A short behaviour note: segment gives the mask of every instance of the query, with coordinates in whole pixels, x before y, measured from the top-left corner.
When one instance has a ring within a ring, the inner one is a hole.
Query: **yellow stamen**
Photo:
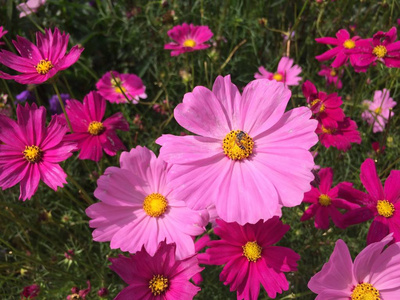
[[[94,136],[100,135],[105,129],[104,125],[100,122],[96,121],[92,121],[89,125],[88,130],[89,133]]]
[[[39,74],[44,75],[48,73],[54,66],[53,66],[52,62],[47,59],[43,60],[39,60],[41,61],[35,66],[36,70]]]
[[[276,72],[273,76],[273,80],[274,79],[279,82],[283,80],[283,76],[281,74],[277,73]]]
[[[149,282],[149,288],[154,296],[155,296],[159,295],[167,290],[168,286],[168,279],[162,275],[154,275],[152,279]]]
[[[183,44],[184,47],[188,47],[192,48],[196,46],[196,42],[192,39],[186,39]]]
[[[378,58],[382,58],[386,56],[387,52],[387,51],[386,47],[382,45],[380,45],[376,46],[373,50],[372,53],[378,57]]]
[[[147,214],[148,215],[152,217],[158,217],[164,214],[168,206],[168,203],[165,197],[158,193],[153,193],[145,197],[143,204],[143,208],[144,210]]]
[[[252,152],[254,145],[253,139],[249,135],[244,132],[240,130],[233,130],[226,135],[223,141],[223,148],[224,152],[230,159],[235,160],[241,160],[250,156]]]
[[[318,202],[319,200],[320,205],[324,206],[328,206],[331,205],[331,198],[326,194],[321,194],[319,197]]]
[[[337,131],[336,130],[335,128],[327,128],[323,126],[322,125],[321,129],[323,133],[328,134],[332,134]]]
[[[331,76],[333,77],[337,75],[337,72],[333,69],[331,69],[330,73],[330,77]]]
[[[253,242],[247,242],[243,247],[242,245],[243,251],[243,255],[247,258],[249,262],[255,262],[260,258],[261,258],[262,247],[260,247],[255,241]]]
[[[343,46],[348,49],[351,49],[355,47],[355,42],[353,40],[349,39],[347,40],[343,43]]]
[[[360,283],[355,287],[351,295],[351,300],[381,300],[379,291],[370,284],[368,283]]]
[[[43,153],[41,149],[37,146],[33,145],[31,146],[25,146],[25,150],[22,153],[24,154],[24,158],[30,162],[32,163],[36,163],[41,160]]]
[[[120,78],[116,77],[115,80],[113,77],[111,80],[111,84],[114,88],[114,91],[117,93],[122,94],[126,92],[126,88],[124,87]]]
[[[380,107],[377,108],[373,111],[378,115],[380,115],[382,111],[382,108]]]
[[[388,201],[386,200],[379,200],[378,199],[376,209],[377,207],[378,214],[387,218],[392,217],[394,213],[395,209],[394,205]]]

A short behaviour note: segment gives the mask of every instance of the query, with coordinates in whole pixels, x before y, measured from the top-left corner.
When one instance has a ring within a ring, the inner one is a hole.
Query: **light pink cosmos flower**
[[[284,225],[277,216],[265,222],[262,219],[255,224],[246,224],[242,227],[236,223],[227,223],[219,219],[217,221],[218,226],[214,229],[214,233],[219,236],[221,240],[212,241],[207,244],[209,248],[205,251],[208,256],[208,264],[215,265],[225,265],[220,275],[220,280],[226,285],[230,285],[230,291],[237,291],[237,299],[256,300],[258,298],[261,283],[270,298],[275,298],[276,294],[289,289],[289,284],[283,272],[292,272],[297,270],[297,262],[301,257],[289,247],[272,246],[279,241],[290,228],[290,225]]]
[[[28,0],[27,2],[18,4],[16,8],[20,11],[20,13],[19,17],[21,18],[31,14],[32,13],[36,13],[40,7],[46,3],[46,0]]]
[[[290,86],[294,86],[298,85],[302,78],[298,76],[301,73],[302,69],[300,66],[293,64],[294,60],[287,57],[282,57],[278,65],[277,71],[274,73],[267,71],[264,67],[260,66],[258,69],[260,73],[255,73],[254,76],[257,79],[262,79],[275,80],[279,82],[283,82],[286,85]]]
[[[394,300],[399,298],[400,292],[400,243],[396,243],[389,246],[384,250],[384,248],[392,239],[390,235],[379,242],[373,243],[360,252],[353,262],[348,248],[344,241],[340,240],[336,242],[335,248],[329,260],[316,275],[311,278],[308,284],[309,289],[317,294],[316,300],[378,299],[383,300]]]
[[[340,196],[345,197],[353,202],[364,206],[349,212],[344,216],[346,217],[345,224],[347,226],[364,222],[373,218],[367,237],[367,244],[379,241],[389,233],[393,233],[394,241],[399,243],[400,239],[400,170],[392,170],[389,176],[386,180],[384,188],[382,186],[381,181],[377,173],[374,161],[370,158],[365,160],[361,166],[360,179],[368,193],[367,194],[350,187],[344,187],[340,192]]]
[[[14,80],[22,84],[39,84],[44,82],[56,75],[60,71],[66,69],[76,62],[84,49],[77,45],[72,48],[68,54],[65,54],[68,45],[69,35],[64,33],[61,34],[58,28],[54,28],[54,33],[49,29],[45,29],[45,36],[40,32],[36,32],[36,39],[37,47],[32,43],[23,37],[17,36],[17,41],[12,41],[21,56],[19,56],[9,51],[2,49],[0,53],[0,63],[23,74],[17,75],[10,75],[0,71],[0,78]]]
[[[92,205],[86,210],[86,214],[92,219],[89,223],[90,227],[96,228],[93,233],[93,240],[101,242],[110,241],[110,248],[134,253],[144,246],[149,254],[153,255],[156,251],[159,243],[164,240],[177,243],[177,257],[182,258],[195,253],[193,237],[203,233],[204,227],[208,222],[208,211],[196,211],[189,209],[183,201],[176,200],[174,188],[167,179],[168,166],[161,158],[157,158],[153,152],[144,147],[139,146],[128,152],[123,152],[120,158],[121,168],[113,167],[107,168],[104,174],[98,180],[98,186],[93,195],[102,201]]]
[[[348,31],[344,29],[340,29],[336,34],[336,38],[330,37],[324,37],[314,39],[319,43],[326,44],[335,46],[335,47],[327,51],[322,54],[315,57],[318,61],[326,61],[331,59],[335,57],[335,58],[331,65],[333,68],[337,68],[345,64],[350,57],[351,64],[353,65],[353,57],[345,51],[348,49],[353,49],[358,45],[360,37],[356,36],[350,38],[350,35]]]
[[[153,255],[147,253],[144,247],[134,255],[127,257],[121,255],[117,258],[108,258],[111,262],[110,268],[118,274],[128,285],[118,294],[114,300],[128,300],[132,299],[161,300],[161,299],[170,300],[176,299],[183,300],[191,300],[201,289],[194,285],[188,280],[203,269],[198,266],[196,256],[191,256],[181,260],[175,259],[175,253],[176,247],[174,243],[168,245],[164,241],[159,244],[157,249]]]
[[[314,178],[311,171],[314,166],[313,158],[308,149],[318,141],[314,132],[318,121],[310,119],[311,111],[305,107],[296,108],[284,113],[291,94],[290,90],[281,83],[267,80],[254,80],[245,87],[242,96],[229,77],[218,76],[211,91],[203,86],[195,87],[194,91],[185,95],[182,103],[175,108],[174,115],[178,123],[189,131],[194,132],[198,136],[182,136],[164,135],[155,141],[161,145],[161,155],[167,162],[172,164],[170,175],[178,199],[184,200],[192,209],[203,209],[215,204],[218,216],[228,222],[255,223],[262,218],[266,220],[277,214],[282,206],[295,206],[301,203],[304,193],[310,189],[310,183]]]
[[[53,117],[47,128],[45,125],[46,110],[43,106],[39,108],[33,103],[30,107],[27,103],[24,107],[18,104],[17,111],[17,122],[3,115],[0,115],[0,139],[3,144],[0,144],[0,186],[3,190],[20,183],[20,199],[25,200],[31,198],[36,191],[41,179],[47,185],[54,190],[66,184],[66,174],[58,164],[71,156],[76,147],[75,143],[65,141],[64,137],[68,129]]]
[[[390,91],[386,89],[381,90],[383,91],[375,91],[374,96],[374,101],[364,100],[363,105],[368,108],[362,113],[362,118],[368,122],[368,124],[373,125],[373,133],[379,132],[383,132],[386,124],[389,118],[389,114],[391,118],[394,114],[390,109],[396,106],[397,102],[393,101],[393,100],[390,96]]]
[[[121,74],[115,71],[111,71],[104,74],[100,80],[96,83],[96,87],[98,91],[104,98],[112,103],[126,103],[128,102],[123,93],[127,96],[132,103],[137,104],[140,98],[144,99],[148,97],[145,92],[146,88],[143,84],[142,80],[138,76],[134,74]],[[114,78],[111,76],[114,75]]]
[[[4,30],[3,26],[0,26],[0,38],[1,38],[7,33],[9,32],[6,30]],[[5,43],[4,42],[0,42],[0,45],[4,45]]]
[[[110,156],[116,155],[117,151],[126,149],[116,133],[116,130],[129,131],[129,125],[121,112],[116,113],[103,121],[106,108],[106,101],[101,95],[94,91],[92,91],[83,99],[83,103],[72,99],[66,101],[66,111],[72,127],[73,133],[66,136],[67,140],[76,142],[80,151],[79,156],[80,159],[88,159],[99,162],[103,155],[103,150]],[[65,122],[65,116],[60,114],[59,118]]]
[[[312,186],[311,191],[304,194],[303,202],[312,204],[309,207],[304,213],[300,220],[301,221],[305,221],[310,219],[315,216],[315,221],[314,223],[316,228],[325,230],[329,228],[329,219],[331,218],[335,225],[340,228],[346,228],[343,224],[343,215],[338,209],[351,210],[359,207],[359,205],[347,201],[347,199],[343,199],[338,196],[339,191],[343,185],[347,185],[352,186],[352,184],[347,182],[343,182],[332,188],[333,178],[333,170],[330,168],[323,168],[319,170],[318,175],[320,180],[318,188]]]
[[[209,48],[211,46],[209,44],[205,44],[206,41],[210,40],[213,35],[211,31],[208,26],[198,26],[191,24],[183,23],[182,25],[178,25],[174,27],[168,31],[168,36],[175,41],[164,45],[164,49],[169,50],[174,50],[171,52],[171,56],[177,56],[183,53]]]
[[[334,85],[337,89],[341,89],[343,85],[342,86],[342,82],[339,77],[341,77],[343,74],[343,70],[339,71],[337,69],[328,67],[324,65],[321,65],[321,71],[318,72],[318,75],[323,76],[324,76],[327,83],[327,85]]]

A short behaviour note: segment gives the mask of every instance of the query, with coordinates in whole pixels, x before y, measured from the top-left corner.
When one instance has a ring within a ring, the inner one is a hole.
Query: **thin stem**
[[[110,73],[112,77],[115,84],[120,91],[128,102],[128,103],[131,102],[133,103],[133,99],[129,99],[125,92],[124,91],[123,87],[121,86],[121,82],[119,79],[118,81],[111,70]],[[136,106],[134,104],[134,110],[138,113],[140,113]]]
[[[13,109],[15,115],[16,113],[16,107],[15,103],[16,101],[10,90],[6,81],[7,80],[2,79],[2,81],[4,85],[11,100],[11,102]]]
[[[242,40],[238,45],[236,45],[229,55],[228,57],[225,61],[221,66],[219,70],[219,73],[220,75],[222,71],[232,58],[236,51],[243,45],[247,42],[247,39]]]
[[[73,130],[70,121],[66,112],[65,107],[63,102],[59,91],[57,86],[55,82],[52,83],[54,89],[56,93],[61,107],[69,127],[71,133],[73,133]]]
[[[74,185],[82,195],[85,201],[90,205],[94,203],[94,202],[88,194],[78,182],[67,172],[66,172],[68,176],[69,181]]]

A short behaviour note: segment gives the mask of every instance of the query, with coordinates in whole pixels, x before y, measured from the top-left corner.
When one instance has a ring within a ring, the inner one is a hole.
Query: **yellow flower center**
[[[36,70],[39,74],[43,75],[47,74],[50,70],[51,69],[54,67],[52,63],[47,59],[43,60],[39,60],[41,61],[35,66]]]
[[[164,214],[168,206],[168,203],[165,197],[158,193],[153,193],[145,197],[143,204],[143,208],[144,210],[147,214],[148,215],[152,217],[158,217]]]
[[[335,128],[327,128],[323,126],[322,125],[321,129],[323,133],[328,134],[332,134],[337,131],[336,130]]]
[[[336,77],[337,73],[333,68],[330,72],[330,76],[334,77],[335,75]]]
[[[355,47],[355,42],[353,40],[349,39],[347,40],[343,43],[343,46],[348,49],[351,49]]]
[[[89,124],[88,131],[91,135],[96,136],[102,133],[105,129],[104,125],[100,122],[96,121],[93,121]]]
[[[310,105],[312,107],[322,101],[320,99],[316,99],[312,101]],[[320,109],[319,107],[319,112],[321,112],[325,111],[326,107],[325,104],[321,104]]]
[[[385,46],[381,45],[376,46],[373,50],[372,53],[378,57],[379,58],[383,58],[387,54],[387,50]]]
[[[381,114],[382,110],[382,109],[383,108],[379,107],[374,110],[374,111],[377,115]]]
[[[183,44],[184,47],[191,47],[191,48],[196,46],[196,42],[192,39],[186,39]]]
[[[149,288],[154,296],[160,295],[161,293],[165,292],[168,287],[168,279],[162,275],[154,275],[152,279],[149,282]]]
[[[320,205],[324,206],[328,206],[331,205],[331,198],[326,194],[321,194],[319,197],[318,202],[319,200]]]
[[[394,213],[395,209],[394,205],[388,201],[386,200],[379,200],[378,199],[376,209],[377,207],[378,214],[387,218],[392,217]]]
[[[253,242],[247,242],[243,247],[242,245],[243,251],[243,255],[247,258],[249,262],[255,262],[260,258],[261,258],[262,247],[260,247],[255,241]]]
[[[250,156],[252,152],[254,144],[253,139],[249,135],[244,132],[240,130],[233,130],[226,135],[223,141],[223,148],[224,152],[230,159],[235,160],[241,160]]]
[[[113,77],[111,80],[111,84],[114,88],[114,91],[117,93],[122,94],[126,92],[126,88],[122,85],[122,82],[120,78],[116,77],[115,80]]]
[[[357,285],[354,289],[351,295],[351,300],[381,300],[379,291],[370,284],[368,283],[360,283],[362,284],[357,284]]]
[[[33,145],[31,146],[25,146],[25,150],[22,153],[24,154],[24,158],[30,162],[32,163],[36,163],[41,160],[43,153],[41,149],[37,146]]]
[[[273,80],[274,79],[279,82],[283,80],[283,76],[281,74],[277,73],[276,72],[273,76]]]

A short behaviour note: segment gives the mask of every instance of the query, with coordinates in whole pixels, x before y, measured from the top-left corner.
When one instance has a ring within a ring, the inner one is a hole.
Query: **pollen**
[[[36,163],[40,161],[42,157],[43,153],[41,149],[37,146],[34,145],[30,146],[25,146],[25,150],[22,153],[24,154],[24,158],[30,162],[32,163]]]
[[[279,82],[283,80],[283,76],[279,73],[275,73],[273,76],[273,80],[274,79]]]
[[[54,66],[53,66],[52,62],[47,59],[43,60],[39,60],[41,61],[35,66],[36,70],[39,74],[44,75],[48,73]]]
[[[91,135],[95,136],[99,135],[104,132],[105,128],[103,124],[103,123],[97,121],[93,121],[89,124],[88,131]]]
[[[336,129],[334,128],[327,128],[323,126],[322,125],[321,129],[323,133],[328,134],[332,134],[336,132]]]
[[[368,283],[359,283],[353,290],[353,291],[351,295],[351,300],[381,300],[379,291],[370,284]]]
[[[343,44],[344,48],[349,49],[353,49],[355,46],[355,42],[353,40],[350,39],[346,40]]]
[[[331,69],[330,73],[330,77],[331,76],[333,77],[337,75],[337,72],[333,69]]]
[[[319,99],[316,99],[312,101],[310,105],[312,107],[318,104],[319,103],[321,103],[321,105],[319,107],[319,112],[321,112],[325,111],[326,107],[325,104],[324,104],[320,102],[323,102]]]
[[[224,154],[228,156],[231,160],[241,160],[249,157],[252,153],[254,145],[253,139],[249,135],[244,132],[240,130],[233,130],[224,137],[223,144],[223,148]]]
[[[122,94],[126,92],[126,88],[124,87],[120,78],[116,77],[115,80],[113,77],[111,80],[111,84],[114,88],[114,91],[117,93]]]
[[[243,255],[247,258],[249,262],[255,262],[260,258],[261,258],[262,247],[260,247],[255,241],[253,242],[247,242],[243,247],[242,245],[243,251]]]
[[[158,217],[162,215],[166,212],[168,205],[168,203],[165,197],[158,193],[153,193],[145,197],[143,204],[143,208],[147,215],[148,215],[152,217]]]
[[[319,202],[321,206],[327,206],[331,205],[331,198],[326,194],[321,194],[318,199]]]
[[[373,111],[378,115],[380,115],[382,112],[382,108],[380,107],[377,108]]]
[[[387,52],[387,51],[386,47],[382,45],[377,45],[379,46],[374,47],[373,51],[371,52],[379,58],[382,58],[386,56]]]
[[[168,280],[165,276],[161,275],[154,275],[152,279],[149,282],[149,288],[154,296],[160,295],[166,291],[168,287]]]
[[[379,200],[377,201],[377,205],[376,207],[379,215],[380,215],[387,218],[392,217],[395,211],[395,208],[393,204],[386,200]]]
[[[196,42],[192,39],[186,39],[183,44],[184,47],[188,47],[192,48],[196,46]]]

